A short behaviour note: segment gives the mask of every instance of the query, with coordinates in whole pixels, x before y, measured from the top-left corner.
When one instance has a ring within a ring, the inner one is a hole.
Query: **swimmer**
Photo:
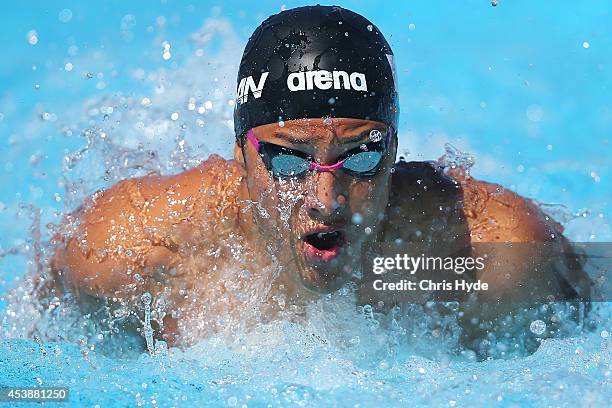
[[[202,324],[210,329],[226,314],[246,312],[246,302],[235,295],[240,278],[228,283],[226,272],[233,269],[236,277],[257,275],[271,269],[278,271],[268,283],[271,295],[282,295],[285,304],[303,304],[323,294],[335,291],[354,278],[353,270],[363,251],[374,243],[413,242],[426,244],[432,255],[450,246],[461,247],[480,242],[519,243],[549,242],[562,248],[569,247],[561,227],[532,202],[496,184],[474,179],[458,170],[445,171],[433,162],[397,162],[398,100],[393,51],[377,27],[365,18],[341,7],[315,6],[286,10],[263,21],[248,41],[239,67],[234,122],[236,140],[233,161],[214,155],[196,167],[172,176],[153,175],[122,181],[106,191],[98,192],[77,211],[66,216],[66,222],[78,227],[55,237],[56,252],[51,264],[55,277],[57,295],[69,290],[82,305],[101,300],[118,303],[137,298],[146,292],[172,306],[161,316],[157,316],[156,336],[178,345],[197,339],[184,334],[191,309],[204,308],[211,321]],[[485,269],[474,277],[493,288],[482,296],[498,305],[483,318],[490,318],[526,298],[529,288],[552,284],[568,299],[586,298],[582,271],[568,277],[552,267],[532,268],[525,258],[511,260],[512,277]],[[539,254],[529,254],[530,261]]]

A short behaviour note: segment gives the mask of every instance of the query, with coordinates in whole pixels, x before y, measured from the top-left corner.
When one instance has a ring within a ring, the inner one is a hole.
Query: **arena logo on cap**
[[[341,89],[361,91],[368,91],[365,73],[354,72],[349,74],[345,71],[336,71],[318,70],[316,71],[296,72],[288,75],[287,80],[287,87],[291,92],[317,89],[326,90],[333,88],[338,90]],[[238,104],[242,104],[248,101],[249,93],[256,99],[261,97],[266,80],[270,72],[263,72],[256,85],[255,81],[252,75],[241,79],[238,86],[238,96],[237,100]]]
[[[252,75],[241,79],[238,86],[238,98],[237,98],[239,105],[248,101],[248,95],[250,91],[255,99],[260,98],[262,94],[263,88],[267,79],[269,72],[263,72],[261,76],[257,85],[256,85]]]
[[[356,72],[349,74],[344,71],[336,71],[319,70],[315,71],[297,72],[289,74],[287,78],[287,86],[290,91],[295,91],[312,90],[315,88],[322,90],[327,90],[332,88],[337,89],[342,89],[362,91],[367,91],[366,75],[362,73]]]

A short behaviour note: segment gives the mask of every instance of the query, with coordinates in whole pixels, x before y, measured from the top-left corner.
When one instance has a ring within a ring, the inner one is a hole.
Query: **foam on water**
[[[46,288],[47,261],[54,251],[43,239],[59,231],[70,235],[77,231],[78,219],[70,219],[41,233],[39,209],[25,206],[34,226],[27,243],[5,251],[2,256],[18,253],[31,259],[25,279],[3,298],[7,303],[2,316],[0,363],[4,386],[70,386],[72,405],[192,406],[197,405],[270,406],[383,406],[477,406],[504,405],[603,406],[612,399],[612,369],[611,304],[597,304],[586,321],[579,317],[577,325],[568,315],[584,313],[573,305],[554,305],[509,316],[503,330],[494,330],[480,342],[481,356],[496,357],[480,362],[475,351],[461,347],[461,331],[455,304],[433,304],[395,308],[386,314],[376,313],[370,305],[359,306],[352,285],[308,303],[290,306],[282,296],[271,292],[270,284],[280,272],[276,269],[254,271],[237,267],[218,272],[226,284],[218,299],[227,288],[241,305],[240,315],[212,313],[218,311],[209,299],[200,313],[183,317],[181,324],[196,344],[185,349],[169,348],[152,336],[153,325],[174,307],[161,296],[149,295],[110,309],[104,302],[85,312],[76,307],[70,294],[62,298],[34,299],[33,293]],[[135,70],[134,78],[146,84],[144,94],[119,93],[85,102],[81,119],[60,129],[66,134],[82,133],[83,147],[65,156],[63,164],[66,215],[92,194],[123,179],[153,173],[172,174],[194,166],[213,152],[229,157],[233,143],[232,126],[233,94],[237,55],[242,46],[226,21],[209,19],[192,38],[195,53],[176,69],[156,68]],[[468,173],[475,159],[449,145],[439,163]],[[279,186],[280,219],[287,224],[288,212],[304,194],[290,185]],[[136,322],[138,333],[125,333],[126,322]],[[160,38],[159,45],[171,59],[171,47]],[[213,43],[222,45],[218,54],[204,51]],[[266,319],[265,309],[272,307],[278,318]],[[229,248],[239,257],[240,246]],[[134,275],[134,288],[142,283]],[[209,248],[209,257],[219,248]]]
[[[137,360],[111,359],[97,353],[83,353],[83,347],[69,344],[4,341],[0,360],[5,385],[65,385],[71,387],[73,405],[84,404],[129,404],[152,406],[189,406],[205,404],[225,406],[285,406],[292,404],[299,406],[432,406],[526,406],[605,406],[610,399],[612,341],[598,333],[587,333],[577,338],[545,340],[535,354],[523,358],[477,362],[462,361],[452,358],[438,360],[419,356],[406,349],[392,356],[377,352],[390,340],[372,328],[366,319],[355,316],[349,325],[335,327],[329,339],[310,324],[304,325],[283,321],[264,325],[251,332],[238,348],[228,347],[224,339],[214,336],[187,350],[170,349],[169,353],[152,358],[145,354]],[[344,335],[347,341],[335,342]]]

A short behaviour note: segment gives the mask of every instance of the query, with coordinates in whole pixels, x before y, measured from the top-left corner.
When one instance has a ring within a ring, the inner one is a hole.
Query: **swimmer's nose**
[[[306,194],[304,203],[311,218],[321,222],[332,223],[338,222],[344,211],[347,201],[345,195],[338,191],[338,184],[335,175],[331,172],[322,172],[316,174],[311,185]]]

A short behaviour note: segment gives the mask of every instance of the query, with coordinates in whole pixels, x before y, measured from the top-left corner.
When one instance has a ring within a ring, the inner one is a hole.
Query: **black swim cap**
[[[243,136],[249,129],[265,124],[303,118],[341,117],[373,120],[392,125],[396,129],[398,110],[393,54],[385,38],[373,24],[362,16],[343,8],[334,6],[309,6],[287,10],[270,17],[257,28],[247,43],[240,65],[238,77],[237,97],[234,114],[234,124],[236,137]]]

